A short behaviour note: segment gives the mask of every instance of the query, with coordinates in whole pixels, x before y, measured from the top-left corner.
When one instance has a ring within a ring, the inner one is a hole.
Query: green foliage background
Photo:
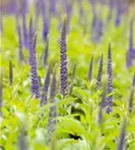
[[[57,126],[54,143],[51,145],[46,145],[47,136],[48,110],[50,106],[50,103],[43,107],[39,107],[39,100],[33,99],[31,98],[30,89],[30,68],[28,64],[20,64],[18,57],[18,38],[16,32],[15,20],[13,16],[8,16],[4,17],[4,35],[0,37],[0,62],[1,73],[3,76],[3,100],[2,115],[0,118],[0,146],[3,146],[7,150],[14,150],[19,149],[18,141],[22,128],[25,128],[25,132],[26,142],[29,146],[28,150],[46,150],[50,149],[63,150],[112,150],[116,149],[119,137],[121,126],[125,116],[127,120],[126,145],[129,150],[135,150],[135,108],[133,105],[133,111],[130,115],[127,110],[128,102],[134,69],[134,66],[128,69],[125,67],[126,58],[126,54],[128,47],[128,41],[130,14],[123,16],[121,25],[117,28],[114,25],[113,19],[106,27],[105,25],[104,35],[101,43],[97,44],[93,44],[90,40],[92,16],[92,13],[88,11],[88,18],[86,26],[86,32],[84,35],[84,21],[79,18],[76,12],[77,12],[79,7],[75,6],[71,22],[71,26],[69,34],[67,38],[68,50],[68,58],[69,84],[73,83],[73,89],[71,95],[63,99],[58,93],[56,97],[57,107],[57,111],[59,115],[57,119]],[[99,58],[102,52],[104,57],[103,84],[105,84],[107,80],[107,55],[108,45],[111,41],[112,45],[113,73],[114,81],[113,79],[114,91],[114,101],[113,112],[110,114],[103,113],[103,120],[102,124],[97,123],[99,108],[99,104],[101,100],[101,94],[103,89],[96,91],[95,89],[96,78],[98,67]],[[51,24],[51,28],[49,36],[50,40],[49,51],[49,62],[53,62],[57,63],[57,88],[59,92],[59,57],[60,47],[59,43],[60,33],[57,28],[58,20],[53,18]],[[37,32],[38,37],[37,48],[38,72],[41,79],[41,84],[42,86],[47,69],[43,65],[40,59],[44,48],[44,44],[42,40],[42,27],[41,20],[39,20],[39,28]],[[90,58],[93,54],[94,58],[94,72],[93,79],[90,83],[87,79]],[[9,67],[8,69],[9,60],[13,61],[14,82],[12,86],[9,86]],[[77,64],[77,69],[75,79],[71,80],[72,71],[74,64]],[[105,20],[108,10],[105,6],[102,18]],[[80,136],[77,140],[70,138],[69,134]],[[70,112],[73,107],[80,110],[74,113]],[[28,52],[25,48],[24,51],[25,57],[28,58]],[[84,5],[85,9],[87,10],[88,6]],[[75,119],[79,116],[80,120]],[[78,24],[80,20],[82,24]],[[27,19],[29,20],[29,15]]]

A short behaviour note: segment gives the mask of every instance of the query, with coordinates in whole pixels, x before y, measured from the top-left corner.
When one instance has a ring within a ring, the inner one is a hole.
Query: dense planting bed
[[[26,0],[15,3],[19,1],[6,1],[0,4],[0,98],[0,150],[95,150],[135,150],[135,101],[134,97],[135,79],[135,61],[135,47],[134,43],[135,31],[134,33],[135,22],[134,9],[128,7],[126,2],[115,1],[73,0],[43,0],[30,2],[29,6]]]

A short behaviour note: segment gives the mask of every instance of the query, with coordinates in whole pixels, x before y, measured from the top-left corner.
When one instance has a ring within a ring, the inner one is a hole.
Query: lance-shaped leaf
[[[9,62],[9,85],[12,85],[13,83],[13,67],[11,59]]]
[[[44,80],[44,83],[41,95],[41,101],[40,102],[41,106],[45,104],[47,104],[47,98],[48,100],[47,94],[48,96],[48,90],[50,82],[51,68],[51,66],[49,66],[46,76]]]
[[[68,83],[68,74],[67,59],[67,52],[66,37],[66,19],[65,17],[63,27],[61,32],[60,47],[60,92],[63,96],[66,95],[67,91]]]
[[[52,138],[52,136],[56,128],[56,118],[57,116],[56,103],[55,97],[56,93],[56,77],[54,76],[56,76],[54,72],[51,85],[50,96],[50,102],[52,105],[49,110],[49,114],[48,125],[48,141],[49,143]]]
[[[72,81],[75,77],[76,71],[76,66],[78,65],[74,64],[72,72],[72,79],[71,77]]]
[[[112,111],[113,98],[112,94],[113,90],[113,83],[112,68],[112,57],[111,48],[111,44],[109,44],[108,53],[108,60],[107,65],[108,79],[108,86],[107,91],[108,97],[107,95],[106,103],[107,105],[106,106],[107,108],[106,109],[107,113],[113,112]]]
[[[126,129],[126,120],[124,120],[121,130],[119,138],[119,141],[117,145],[117,150],[123,150],[124,148],[125,143]]]
[[[100,58],[99,66],[98,70],[97,79],[97,90],[101,85],[102,76],[103,66],[103,53]]]
[[[92,80],[93,68],[93,55],[90,60],[89,68],[88,75],[88,80],[91,81]]]
[[[32,19],[30,20],[29,33],[29,61],[30,65],[31,79],[31,86],[32,96],[36,96],[34,97],[38,98],[40,97],[39,88],[39,82],[37,70],[36,54],[36,36],[34,35],[33,26]]]

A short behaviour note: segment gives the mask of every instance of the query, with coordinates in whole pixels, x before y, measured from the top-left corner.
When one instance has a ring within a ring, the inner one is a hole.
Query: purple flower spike
[[[96,43],[99,43],[101,40],[103,32],[103,21],[98,17],[97,16],[95,13],[93,17],[92,28],[92,33],[91,40]]]
[[[56,0],[50,0],[50,14],[55,15],[56,13]]]
[[[23,49],[22,40],[22,34],[21,29],[19,24],[17,27],[18,36],[19,48],[18,55],[20,63],[21,62],[25,61],[23,53]]]
[[[49,39],[47,38],[44,52],[43,59],[43,64],[46,65],[47,65],[48,56],[49,44]]]
[[[133,61],[135,58],[135,50],[133,40],[133,22],[134,24],[133,20],[133,18],[130,22],[130,26],[129,35],[129,47],[126,58],[126,64],[127,68],[131,67],[133,65]]]
[[[41,97],[41,104],[40,102],[41,106],[45,104],[47,104],[47,100],[48,90],[50,82],[51,68],[49,65],[48,71],[45,78],[43,87]]]
[[[132,49],[133,49],[134,45],[133,40],[134,42],[133,35],[133,22],[134,24],[133,19],[131,19],[130,24],[129,38],[129,50]]]
[[[0,11],[0,32],[2,36],[3,34],[3,14],[1,10]]]
[[[118,27],[120,25],[121,21],[121,2],[118,1],[117,4],[116,9],[116,13],[115,26]]]
[[[29,61],[31,69],[31,84],[32,96],[36,96],[34,97],[38,98],[40,97],[39,90],[39,82],[37,70],[36,54],[36,36],[34,36],[33,27],[33,23],[31,18],[29,29]]]
[[[106,105],[107,109],[106,107],[106,112],[108,113],[112,112],[113,97],[111,94],[113,91],[113,85],[112,81],[113,83],[112,69],[112,59],[111,48],[111,44],[109,44],[108,55],[108,63],[107,67],[108,73],[108,83],[107,94],[109,95],[106,100]]]
[[[103,55],[101,55],[100,59],[98,72],[97,77],[97,90],[101,85],[102,76],[103,66]]]
[[[47,38],[49,31],[49,23],[46,19],[46,21],[44,21],[43,34],[43,40],[46,41],[47,39]]]
[[[68,73],[67,60],[67,56],[66,51],[67,53],[66,37],[66,19],[65,17],[63,27],[61,32],[60,47],[60,92],[63,96],[67,94],[68,80]]]
[[[91,81],[92,80],[93,68],[93,56],[92,56],[90,61],[88,74],[88,80]]]
[[[56,93],[56,79],[55,74],[54,72],[51,85],[50,96],[50,101],[52,105],[50,108],[49,113],[48,128],[48,142],[50,142],[52,137],[52,135],[54,132],[56,128],[56,118],[57,116],[56,103],[55,97]]]
[[[117,150],[123,150],[124,148],[125,143],[126,129],[126,120],[124,120],[121,130],[121,131],[118,144],[117,146]]]
[[[24,15],[22,15],[22,21],[23,35],[23,44],[25,48],[28,48],[28,34],[26,22],[26,16]]]

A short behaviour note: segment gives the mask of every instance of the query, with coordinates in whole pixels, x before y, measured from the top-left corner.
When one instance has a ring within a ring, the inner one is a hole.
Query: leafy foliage
[[[127,150],[134,150],[135,144],[135,111],[134,98],[135,74],[132,80],[134,72],[134,58],[132,58],[133,63],[130,67],[126,67],[127,52],[129,40],[129,34],[131,24],[132,12],[129,11],[115,14],[116,4],[111,5],[101,2],[91,0],[91,2],[85,1],[64,1],[56,3],[57,0],[46,1],[42,0],[31,5],[19,10],[8,9],[8,12],[2,11],[2,16],[0,24],[0,49],[0,129],[0,149],[13,150],[23,149],[42,150],[110,150],[120,149],[124,145]],[[111,99],[108,107],[112,109],[111,113],[107,113],[104,104],[109,97]],[[27,27],[32,14],[36,15],[33,19],[33,23],[30,28],[30,36]],[[67,21],[61,31],[61,26],[63,26],[63,14],[66,13]],[[34,90],[31,98],[31,85],[34,86]],[[21,15],[17,18],[15,13],[17,11]],[[108,50],[108,45],[111,41],[111,49]],[[97,25],[94,25],[94,19],[97,19]],[[59,51],[64,48],[64,54]],[[68,60],[68,66],[63,63]],[[116,27],[116,18],[119,21]],[[19,29],[17,28],[17,22],[19,22]],[[135,34],[132,28],[132,36]],[[50,3],[51,1],[51,7],[47,7]],[[22,7],[29,4],[24,3]],[[100,12],[102,6],[102,16]],[[29,7],[29,12],[25,9]],[[67,95],[65,91],[70,91]],[[127,121],[124,123],[123,117]],[[93,34],[97,35],[95,39]],[[60,76],[63,76],[62,82]],[[60,60],[61,55],[63,62]],[[61,48],[59,40],[61,40]],[[41,55],[44,57],[42,61]],[[66,70],[62,71],[63,67]],[[63,91],[60,90],[61,86]],[[44,79],[44,73],[46,76]]]

